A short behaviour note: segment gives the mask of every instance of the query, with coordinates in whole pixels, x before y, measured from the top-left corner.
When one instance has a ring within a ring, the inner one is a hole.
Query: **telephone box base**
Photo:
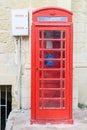
[[[49,120],[31,120],[30,123],[33,124],[73,124],[73,119],[60,120],[54,119],[55,120],[51,119]]]

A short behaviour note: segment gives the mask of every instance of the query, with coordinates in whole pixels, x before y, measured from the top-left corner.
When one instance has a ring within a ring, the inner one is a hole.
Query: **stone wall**
[[[57,0],[53,1],[45,0],[18,0],[20,1],[14,0],[8,0],[10,1],[5,0],[1,0],[0,5],[0,10],[1,8],[0,15],[0,64],[0,84],[7,85],[9,84],[12,85],[12,99],[13,97],[12,103],[13,108],[19,107],[21,105],[22,108],[30,108],[30,100],[31,94],[30,96],[31,83],[30,79],[31,79],[30,73],[31,69],[31,33],[32,15],[32,11],[39,8],[48,7],[52,6],[55,7],[59,7],[67,9],[72,11],[73,13],[74,33],[74,40],[73,44],[74,48],[73,59],[74,63],[73,68],[74,75],[73,73],[73,87],[74,85],[73,94],[73,98],[74,108],[77,107],[78,102],[85,103],[87,104],[86,100],[85,99],[87,98],[86,89],[87,79],[86,81],[87,71],[87,44],[86,46],[87,39],[87,35],[86,37],[87,31],[87,18],[86,14],[87,10],[86,8],[87,2],[84,0],[73,0],[71,5],[71,0]],[[29,11],[29,37],[21,37],[21,77],[20,74],[20,56],[19,58],[20,52],[19,54],[20,48],[20,44],[19,46],[20,38],[18,37],[14,37],[12,36],[11,19],[11,10],[13,9],[28,9]],[[20,94],[21,96],[18,95]]]
[[[17,108],[18,106],[18,94],[20,74],[19,73],[19,65],[20,67],[19,60],[19,55],[18,51],[19,49],[19,45],[17,43],[17,38],[12,36],[11,18],[11,10],[14,9],[19,8],[17,9],[22,8],[22,9],[29,8],[29,1],[27,0],[18,0],[20,1],[14,0],[8,0],[10,1],[5,0],[1,0],[0,5],[0,37],[0,85],[12,85],[12,106],[13,108]],[[22,67],[24,71],[23,70],[22,77],[27,74],[25,73],[28,73],[29,69],[29,67],[28,68],[28,69],[24,66],[29,66],[29,49],[29,45],[28,38],[24,37],[26,38],[22,39],[22,43],[24,47],[22,47],[23,49],[21,50],[22,60],[25,59],[24,63],[22,63]],[[24,84],[28,92],[29,90],[29,84]],[[29,100],[28,95],[30,94],[27,94],[27,100]],[[26,97],[24,98],[22,94],[21,95],[24,99],[24,101]],[[29,78],[27,78],[27,83],[29,80]],[[25,77],[29,77],[30,76],[27,76]],[[29,104],[28,101],[27,104]]]
[[[35,8],[39,8],[52,6],[57,7],[64,8],[70,10],[71,10],[71,0],[67,1],[69,0],[66,0],[66,3],[65,0],[54,0],[56,1],[50,0],[51,1],[47,0],[41,0],[43,1],[39,0],[34,1],[36,0],[30,0],[30,7],[32,7],[32,9]]]
[[[74,76],[73,74],[74,80],[74,84],[73,82],[74,90],[74,102],[75,104],[76,102],[75,107],[77,103],[78,105],[78,102],[83,104],[87,104],[87,92],[86,94],[87,86],[87,1],[83,0],[76,0],[72,1],[72,9],[73,15],[74,31],[74,43],[73,41],[74,49],[73,54],[74,70]]]

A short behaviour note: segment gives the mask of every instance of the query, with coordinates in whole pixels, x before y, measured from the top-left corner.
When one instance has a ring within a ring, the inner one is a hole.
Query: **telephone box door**
[[[32,53],[32,95],[31,99],[32,107],[31,119],[31,123],[42,123],[40,124],[47,123],[56,123],[60,122],[72,123],[72,30],[71,13],[61,9],[52,8],[54,9],[45,9],[38,11],[36,11],[33,15],[33,19],[34,23],[32,25]],[[50,22],[50,19],[51,20],[55,20],[55,18],[59,21]],[[56,12],[54,16],[49,16],[48,18],[48,15],[53,15],[52,12]],[[45,22],[41,20],[43,20],[44,17],[44,20],[49,20],[49,21]],[[60,22],[60,20],[65,20],[64,22]],[[64,18],[64,16],[67,16],[67,19]],[[60,17],[60,13],[62,17]],[[43,16],[47,15],[47,17]]]
[[[36,119],[68,119],[69,117],[69,94],[69,53],[69,35],[70,31],[68,27],[38,27],[40,28],[36,28]]]

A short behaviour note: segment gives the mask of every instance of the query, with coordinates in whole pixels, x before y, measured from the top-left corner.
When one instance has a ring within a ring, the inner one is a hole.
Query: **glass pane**
[[[44,97],[47,98],[59,98],[60,96],[60,90],[43,90],[44,92]]]
[[[62,61],[62,68],[65,68],[65,61]]]
[[[47,49],[48,48],[49,50],[49,48],[53,48],[53,44],[52,41],[45,41],[45,45]]]
[[[65,88],[66,88],[65,81],[65,73],[66,75],[65,71],[66,63],[65,59],[66,55],[66,50],[65,52],[66,44],[65,46],[66,42],[65,40],[66,36],[66,32],[63,30],[46,30],[42,32],[41,30],[39,33],[39,44],[40,48],[39,55],[39,76],[40,80],[39,85],[39,99],[40,97],[39,105],[41,109],[60,108],[58,109],[63,108],[64,110],[65,106]],[[42,35],[43,32],[43,37]],[[44,37],[43,39],[41,38]]]
[[[44,58],[48,58],[46,59],[51,58],[61,58],[61,51],[57,50],[58,51],[49,50],[48,51],[44,51]]]
[[[42,71],[38,71],[41,72],[39,74],[40,78],[60,78],[60,71],[54,70],[46,70]],[[63,76],[64,78],[64,73]]]
[[[40,81],[40,88],[60,88],[60,83],[62,82],[58,81],[46,80],[48,81],[43,80],[45,81]]]
[[[40,61],[39,64],[39,68],[43,68],[44,66],[45,69],[54,68],[61,68],[61,61],[57,60],[45,60],[43,65],[43,61]],[[63,63],[63,67],[64,69],[64,65]],[[41,59],[40,58],[40,60],[41,60]]]
[[[42,51],[39,52],[39,57],[42,58],[43,58],[42,55]]]
[[[12,109],[12,103],[11,105],[12,101],[11,91],[11,87],[9,85],[7,88],[7,118]]]
[[[6,103],[5,104],[6,94],[5,88],[4,85],[1,89],[1,105],[5,105]]]
[[[50,22],[54,21],[55,23],[55,21],[60,22],[67,22],[68,21],[68,17],[64,16],[38,16],[37,20],[41,22],[43,22],[50,21],[48,22],[52,21]]]
[[[51,30],[45,30],[44,33],[44,38],[50,39],[48,38],[53,39],[60,39],[61,37],[61,31]]]
[[[44,90],[40,90],[40,98],[60,98],[61,97],[60,92],[60,90],[46,90],[42,89]]]
[[[42,98],[39,102],[39,107],[42,108],[43,108],[43,104],[42,104],[43,102]]]
[[[63,38],[65,38],[65,31],[63,31]]]
[[[62,90],[62,98],[66,97],[65,96],[65,90]]]
[[[63,48],[65,48],[65,41],[63,41]]]
[[[44,100],[44,107],[47,108],[60,108],[60,100]]]
[[[39,34],[39,38],[42,38],[42,31],[40,31]]]
[[[1,108],[1,130],[4,130],[5,128],[6,121],[5,118],[5,107],[3,105]]]
[[[40,46],[39,44],[40,48],[42,48],[42,41],[40,40],[39,42]]]
[[[62,71],[62,78],[65,78],[65,71]]]
[[[65,108],[65,100],[62,100],[61,108]]]
[[[44,47],[46,48],[59,49],[61,48],[61,41],[50,41],[46,40],[45,42],[44,40]]]
[[[65,51],[63,51],[62,56],[62,58],[65,58]]]
[[[66,81],[62,80],[62,88],[65,88],[65,82]]]

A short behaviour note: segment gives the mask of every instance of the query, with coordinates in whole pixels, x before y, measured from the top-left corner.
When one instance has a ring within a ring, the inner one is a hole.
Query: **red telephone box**
[[[31,123],[39,123],[41,124],[50,123],[54,124],[59,123],[72,123],[72,72],[72,13],[69,11],[63,9],[57,8],[44,8],[33,12],[32,34],[32,74],[31,103]]]

